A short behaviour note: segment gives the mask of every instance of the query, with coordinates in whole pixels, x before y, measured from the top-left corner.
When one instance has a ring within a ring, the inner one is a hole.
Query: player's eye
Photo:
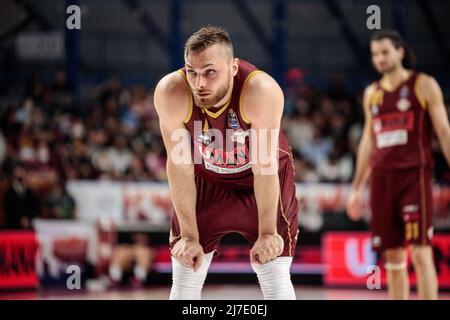
[[[209,70],[206,70],[205,74],[208,76],[210,76],[214,74],[215,74],[216,71],[212,69],[207,69]]]
[[[189,70],[188,68],[187,73],[188,75],[192,77],[196,75],[196,72],[192,70]]]

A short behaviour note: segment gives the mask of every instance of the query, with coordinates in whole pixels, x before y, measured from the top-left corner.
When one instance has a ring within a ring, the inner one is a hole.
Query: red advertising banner
[[[332,232],[325,235],[322,242],[322,256],[325,267],[324,274],[324,283],[327,285],[349,285],[366,286],[368,282],[373,279],[374,272],[374,265],[379,267],[381,282],[383,286],[386,284],[386,274],[381,259],[372,251],[370,233],[362,232]],[[450,235],[444,234],[436,234],[433,240],[433,248],[435,261],[438,274],[439,288],[450,288]],[[416,284],[414,269],[409,258],[408,265],[408,269],[411,286]]]
[[[35,271],[35,267],[38,245],[35,233],[30,231],[2,231],[0,234],[0,289],[30,288],[34,288],[38,286],[38,278]]]

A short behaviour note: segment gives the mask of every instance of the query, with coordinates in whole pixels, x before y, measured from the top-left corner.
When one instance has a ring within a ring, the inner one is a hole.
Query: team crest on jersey
[[[229,128],[234,129],[238,129],[240,126],[238,120],[237,115],[231,108],[228,113],[228,124]]]
[[[400,98],[397,102],[396,106],[400,111],[404,112],[408,110],[410,108],[411,104],[410,100],[406,98]]]
[[[409,88],[407,86],[403,86],[401,89],[399,94],[401,98],[407,98],[409,95]]]
[[[239,131],[235,131],[231,136],[231,140],[240,144],[244,144],[245,142],[245,138],[250,135],[248,131],[244,131],[240,130]]]

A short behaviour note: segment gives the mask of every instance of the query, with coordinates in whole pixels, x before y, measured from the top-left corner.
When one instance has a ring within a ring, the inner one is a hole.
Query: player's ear
[[[239,69],[239,59],[237,58],[233,58],[232,67],[232,76],[234,77],[237,73]]]
[[[403,60],[405,56],[405,49],[403,47],[399,47],[398,49],[400,56],[401,60],[403,61]]]

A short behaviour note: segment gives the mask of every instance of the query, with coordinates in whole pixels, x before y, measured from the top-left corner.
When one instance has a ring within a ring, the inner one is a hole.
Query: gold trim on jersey
[[[189,121],[192,115],[193,109],[193,102],[192,95],[189,94],[189,101],[188,108],[188,112],[184,120],[184,122],[186,125]]]
[[[250,124],[250,121],[245,117],[242,106],[243,94],[244,91],[249,80],[257,74],[263,72],[262,70],[254,70],[248,74],[245,80],[240,93],[239,102],[239,111],[242,119],[246,124]]]
[[[292,247],[293,244],[291,232],[291,224],[287,218],[284,211],[282,198],[281,195],[281,185],[280,188],[279,201],[281,212],[281,214],[284,221],[287,224],[288,228],[289,248],[289,256],[293,256]],[[295,170],[293,157],[291,148],[289,145],[289,152],[281,148],[278,148],[278,150],[286,154],[287,154],[290,159],[293,170],[294,175],[295,177]],[[298,235],[298,229],[297,234],[296,238]]]
[[[390,93],[390,92],[394,92],[396,90],[392,90],[392,88],[388,88],[388,87],[382,79],[379,82],[379,87],[383,90]]]
[[[291,165],[293,169],[294,177],[295,175],[295,168],[294,161],[292,153],[292,149],[289,145],[289,150],[291,151],[287,152],[287,151],[280,148],[278,148],[278,150],[288,155],[290,159],[291,163]]]
[[[204,125],[203,130],[204,133],[208,131],[209,129],[209,123],[207,118],[205,116],[205,121]]]
[[[211,111],[205,108],[206,109],[203,109],[207,115],[215,119],[221,115],[226,109],[229,105],[231,101],[231,96],[230,98],[221,109],[215,112],[211,112]]]
[[[392,93],[399,89],[402,86],[406,84],[408,84],[406,83],[412,79],[410,78],[414,76],[414,71],[410,71],[410,73],[407,78],[403,81],[397,86],[394,88],[388,88],[382,78],[379,82],[381,88],[385,91],[389,93]]]
[[[384,93],[383,89],[376,89],[372,94],[369,99],[369,107],[371,107],[373,105],[381,106],[383,103]]]
[[[183,121],[186,125],[188,123],[192,115],[193,109],[193,99],[191,94],[189,92],[188,97],[189,100],[188,105],[188,111]],[[176,72],[180,73],[184,80],[185,80],[188,90],[190,90],[189,88],[189,84],[185,74],[181,69]]]
[[[287,225],[288,229],[287,234],[288,232],[289,246],[289,256],[293,256],[292,249],[292,240],[291,229],[291,225],[285,214],[284,210],[283,205],[281,194],[281,188],[280,186],[279,199],[279,203],[281,211],[281,214],[284,221]]]
[[[418,101],[422,108],[426,109],[427,108],[426,101],[423,96],[420,92],[418,88],[419,76],[420,78],[421,74],[418,74],[415,80],[414,89],[414,91]]]

